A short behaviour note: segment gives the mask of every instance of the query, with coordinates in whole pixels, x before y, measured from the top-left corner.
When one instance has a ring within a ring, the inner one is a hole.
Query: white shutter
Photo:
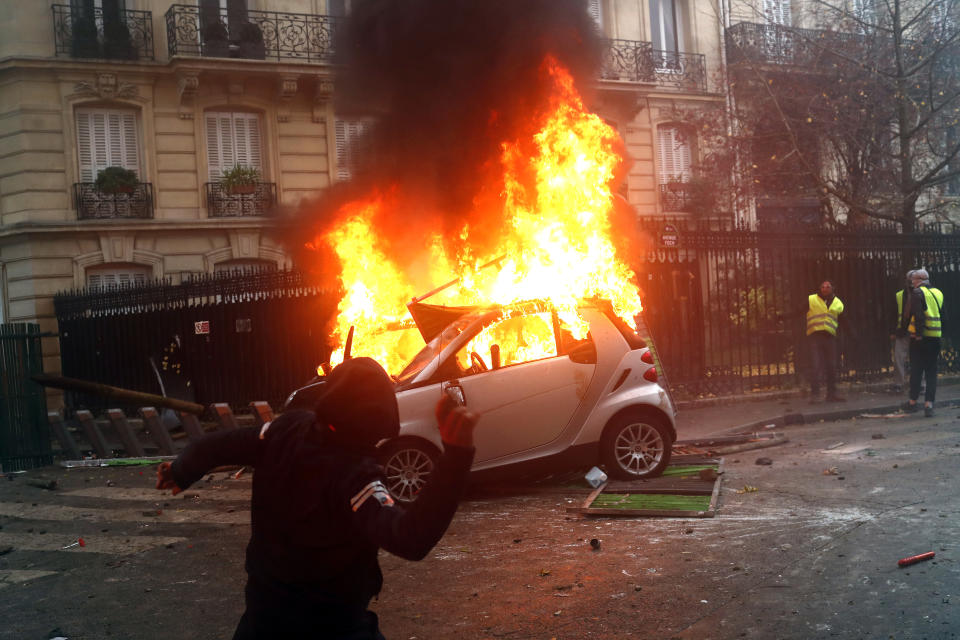
[[[99,171],[110,166],[118,166],[135,171],[139,176],[139,142],[136,112],[126,110],[91,109],[83,109],[76,112],[78,156],[81,182],[91,182],[95,180]]]
[[[681,134],[676,126],[666,125],[658,128],[657,137],[658,167],[658,175],[659,183],[662,184],[673,181],[688,181],[692,178],[691,169],[691,151],[689,143]]]
[[[601,0],[588,0],[587,5],[587,9],[589,16],[593,19],[596,24],[598,29],[602,32],[603,28],[602,9]]]
[[[145,283],[152,272],[149,267],[127,264],[121,264],[114,267],[108,264],[90,268],[86,271],[86,283],[89,288],[103,290],[115,289],[122,286],[141,285]]]
[[[252,113],[236,112],[208,112],[205,116],[209,180],[218,181],[223,171],[238,165],[255,168],[262,172],[262,147],[258,116]]]
[[[764,12],[767,23],[787,26],[791,26],[791,7],[790,0],[764,0]]]
[[[337,174],[337,180],[350,180],[356,172],[357,165],[364,151],[362,147],[364,137],[369,123],[362,120],[353,120],[335,119]]]

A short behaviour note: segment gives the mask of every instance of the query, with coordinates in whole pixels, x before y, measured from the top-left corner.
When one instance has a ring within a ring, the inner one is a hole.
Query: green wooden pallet
[[[581,507],[567,507],[567,512],[593,516],[689,517],[714,517],[715,513],[723,464],[722,459],[714,462],[693,465],[671,464],[657,480],[656,489],[645,487],[645,481],[606,483],[590,494]],[[682,489],[683,483],[691,477],[697,477],[702,469],[715,469],[719,474],[707,491],[687,491]],[[674,479],[678,487],[665,487],[664,482]],[[698,495],[683,495],[696,492]]]

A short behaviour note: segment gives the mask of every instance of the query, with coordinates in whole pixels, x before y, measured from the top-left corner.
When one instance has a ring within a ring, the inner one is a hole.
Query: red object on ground
[[[908,566],[921,561],[933,558],[935,556],[935,552],[931,551],[925,553],[901,559],[897,562],[900,567]]]
[[[78,538],[78,543],[80,547],[85,547],[85,542],[82,537],[80,538]]]

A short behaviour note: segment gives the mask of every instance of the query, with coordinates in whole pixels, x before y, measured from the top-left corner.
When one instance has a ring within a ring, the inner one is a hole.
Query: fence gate
[[[34,468],[52,464],[52,451],[46,412],[46,401],[43,388],[31,380],[31,376],[42,373],[41,335],[39,325],[23,323],[0,324],[0,397],[0,467],[7,472]]]

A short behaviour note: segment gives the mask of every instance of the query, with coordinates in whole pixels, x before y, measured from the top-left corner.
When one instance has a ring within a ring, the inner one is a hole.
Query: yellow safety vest
[[[844,308],[843,304],[839,298],[835,296],[828,309],[824,300],[817,294],[811,294],[808,299],[809,307],[806,318],[807,320],[807,326],[806,335],[810,335],[817,331],[825,331],[832,335],[837,336],[838,319]]]
[[[920,288],[924,295],[926,305],[924,329],[922,336],[927,337],[941,337],[942,333],[940,312],[942,307],[943,299],[943,293],[938,289],[921,286]],[[911,322],[910,333],[916,333],[916,329]]]
[[[903,290],[901,289],[896,293],[898,313],[897,327],[899,328],[902,320],[903,312]],[[914,316],[915,315],[911,314],[907,329],[909,333],[915,333]]]

